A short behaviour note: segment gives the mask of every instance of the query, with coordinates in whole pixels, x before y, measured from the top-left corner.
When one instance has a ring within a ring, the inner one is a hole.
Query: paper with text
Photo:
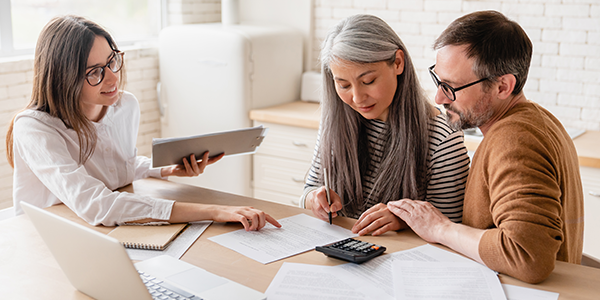
[[[270,224],[258,231],[246,231],[242,229],[217,236],[208,239],[264,264],[279,260],[293,255],[312,250],[317,246],[328,244],[350,237],[358,236],[349,230],[336,225],[331,225],[327,222],[321,220],[304,214],[301,214],[278,220],[282,227],[277,228]]]
[[[308,299],[331,300],[347,299],[350,300],[376,299],[381,300],[390,298],[384,292],[357,277],[347,274],[334,267],[292,263],[285,262],[282,266],[269,286],[265,294],[269,300],[285,300]]]
[[[464,262],[446,262],[412,261],[394,260],[392,269],[393,273],[395,298],[399,300],[406,300],[429,299],[433,300],[442,299],[467,299],[490,300],[506,300],[504,292],[496,273],[485,267]]]
[[[535,289],[506,284],[502,284],[505,294],[508,300],[558,300],[559,296],[559,293],[552,292]]]
[[[380,288],[388,295],[390,299],[394,299],[394,283],[392,269],[392,261],[396,260],[413,261],[460,261],[476,265],[480,265],[478,263],[454,253],[438,248],[429,244],[402,251],[395,252],[388,255],[382,255],[362,264],[346,264],[335,267],[340,268]]]

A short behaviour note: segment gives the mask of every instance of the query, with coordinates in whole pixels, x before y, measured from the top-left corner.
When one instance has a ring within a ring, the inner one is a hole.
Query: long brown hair
[[[77,134],[80,147],[79,164],[84,164],[94,152],[97,140],[97,135],[93,123],[83,114],[80,97],[86,74],[87,60],[96,36],[101,36],[105,38],[112,49],[117,50],[116,44],[108,32],[99,25],[82,17],[68,15],[52,19],[43,29],[38,39],[35,52],[33,87],[31,99],[25,109],[32,109],[45,112],[63,121],[67,128],[73,129]],[[14,116],[9,125],[6,139],[7,157],[9,164],[14,168],[13,136]],[[119,86],[121,91],[124,84],[124,72],[122,68],[121,79]]]
[[[355,63],[366,64],[384,61],[391,65],[395,60],[395,52],[400,49],[404,52],[404,72],[397,76],[397,89],[392,102],[389,107],[388,126],[380,169],[375,176],[375,182],[371,193],[378,193],[373,196],[386,202],[403,198],[418,199],[426,191],[426,178],[429,134],[428,133],[429,120],[433,115],[432,110],[419,84],[417,75],[407,49],[393,29],[380,18],[370,15],[354,15],[340,22],[328,35],[323,44],[320,57],[323,76],[323,90],[320,147],[319,154],[323,167],[330,170],[332,184],[331,188],[339,194],[344,204],[342,212],[347,215],[363,210],[365,203],[363,194],[361,173],[365,175],[369,160],[368,141],[365,125],[366,119],[340,99],[336,91],[333,76],[329,66],[339,59]]]

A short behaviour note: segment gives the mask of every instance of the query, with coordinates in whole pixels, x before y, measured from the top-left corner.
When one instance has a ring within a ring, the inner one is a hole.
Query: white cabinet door
[[[254,121],[254,126],[262,125],[270,129],[257,152],[253,157],[253,177],[254,197],[262,199],[297,206],[299,199],[302,194],[306,175],[310,167],[317,136],[317,130],[270,123],[263,123]]]
[[[277,157],[256,154],[254,157],[254,188],[269,190],[296,196],[299,198],[302,195],[305,175],[310,167],[310,163],[300,161],[285,159]]]
[[[580,167],[584,194],[584,209],[585,219],[583,252],[596,258],[600,259],[600,168]],[[591,195],[593,194],[598,196]]]
[[[256,153],[273,156],[308,162],[310,163],[313,155],[317,136],[317,130],[269,123],[261,123],[255,122],[255,126],[262,125],[268,128],[268,132]]]

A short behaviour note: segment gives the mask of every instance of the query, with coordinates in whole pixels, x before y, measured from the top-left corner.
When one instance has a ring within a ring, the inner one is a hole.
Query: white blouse
[[[84,165],[78,165],[80,147],[76,132],[66,127],[62,121],[43,112],[29,109],[18,114],[14,120],[13,139],[14,160],[13,193],[14,208],[17,215],[23,213],[19,202],[24,201],[43,208],[62,202],[78,215],[90,224],[110,226],[148,218],[163,220],[169,219],[174,201],[127,193],[114,191],[139,179],[149,177],[160,177],[160,169],[152,169],[149,157],[137,156],[136,144],[140,115],[138,100],[132,94],[124,92],[120,100],[108,108],[104,117],[98,123],[94,122],[97,131],[98,139],[94,153]]]

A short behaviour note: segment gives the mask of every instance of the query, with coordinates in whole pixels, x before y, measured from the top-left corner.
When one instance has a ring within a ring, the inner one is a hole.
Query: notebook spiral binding
[[[122,242],[123,246],[127,248],[134,249],[153,250],[163,250],[167,247],[161,247],[160,245],[156,245],[150,244],[151,245],[146,244],[136,243]]]

